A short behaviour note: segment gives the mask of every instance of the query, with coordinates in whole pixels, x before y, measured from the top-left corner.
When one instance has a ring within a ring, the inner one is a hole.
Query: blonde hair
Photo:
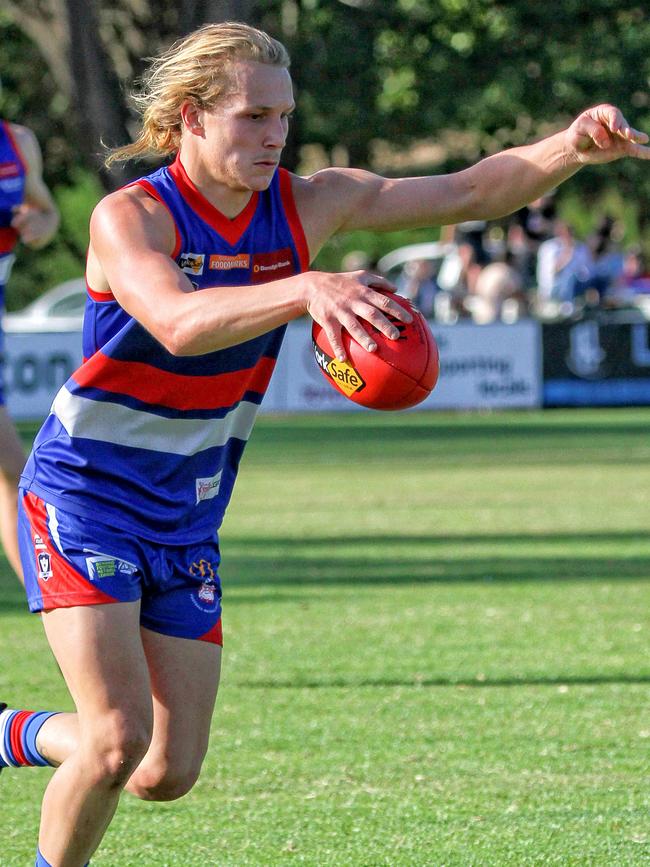
[[[108,167],[114,162],[153,155],[166,156],[178,151],[182,131],[181,106],[185,100],[191,100],[202,108],[212,108],[227,93],[230,84],[229,65],[234,60],[248,60],[288,68],[290,60],[287,50],[281,43],[262,31],[241,23],[229,22],[214,24],[207,24],[176,42],[160,56],[152,59],[151,66],[143,78],[141,92],[132,96],[142,116],[142,127],[138,138],[131,144],[110,150],[105,162]]]

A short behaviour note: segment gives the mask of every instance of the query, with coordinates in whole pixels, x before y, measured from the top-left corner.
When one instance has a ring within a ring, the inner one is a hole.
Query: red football
[[[397,410],[415,406],[427,397],[436,384],[439,372],[439,359],[437,346],[426,320],[407,298],[397,295],[391,295],[396,302],[411,312],[413,319],[409,325],[392,319],[401,334],[397,340],[389,339],[367,322],[362,322],[379,347],[375,352],[367,352],[347,332],[343,332],[343,342],[348,358],[347,362],[341,362],[335,357],[328,339],[322,327],[314,321],[312,328],[312,342],[315,359],[327,380],[340,392],[355,403],[377,410]]]

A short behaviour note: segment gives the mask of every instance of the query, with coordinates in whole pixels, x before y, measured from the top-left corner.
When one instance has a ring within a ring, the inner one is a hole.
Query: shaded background
[[[650,129],[650,21],[639,0],[592,0],[588,7],[579,0],[539,3],[486,0],[262,0],[0,0],[0,114],[11,121],[24,122],[36,132],[44,153],[46,178],[64,215],[61,232],[45,255],[22,250],[11,281],[8,307],[15,310],[52,285],[83,272],[89,212],[102,194],[150,167],[132,164],[107,172],[102,165],[102,146],[128,142],[137,124],[128,96],[148,57],[207,21],[240,20],[262,27],[285,42],[291,52],[298,107],[283,163],[304,174],[331,164],[367,167],[389,175],[418,174],[459,169],[488,153],[535,138],[561,127],[586,106],[605,100],[619,104],[635,127]],[[624,223],[627,242],[640,241],[650,248],[650,176],[643,165],[630,161],[581,173],[562,189],[559,202],[583,235],[591,230],[598,215],[606,211]],[[373,256],[397,244],[397,238],[356,237],[348,245],[343,238],[332,243],[318,259],[321,267],[336,268],[345,249],[364,246]],[[412,238],[400,236],[399,242],[423,239],[422,231]]]

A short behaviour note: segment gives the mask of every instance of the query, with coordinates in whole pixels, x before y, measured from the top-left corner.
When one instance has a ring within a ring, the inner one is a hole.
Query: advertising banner
[[[543,325],[544,367],[543,401],[545,406],[613,406],[650,404],[650,335],[648,322],[640,321],[622,321],[613,317],[601,316],[574,322]]]
[[[82,358],[82,347],[81,332],[47,333],[15,333],[9,332],[4,335],[4,356],[1,360],[7,409],[15,420],[40,420],[46,416],[57,391],[79,365]]]
[[[541,405],[541,334],[538,322],[525,321],[515,324],[476,325],[471,323],[447,326],[431,325],[440,351],[440,379],[432,394],[415,409],[463,409],[535,407]],[[286,412],[335,410],[346,411],[360,411],[359,407],[339,394],[324,378],[314,359],[311,344],[311,324],[304,319],[289,324],[285,341],[271,385],[262,407],[264,411]]]

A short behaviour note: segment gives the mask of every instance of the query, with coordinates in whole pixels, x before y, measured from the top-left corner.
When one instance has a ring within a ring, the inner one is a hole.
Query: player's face
[[[205,143],[204,154],[212,178],[233,190],[244,191],[259,191],[267,188],[278,165],[288,132],[289,116],[294,107],[291,77],[286,69],[250,61],[236,61],[231,68],[232,91],[217,107],[204,113]]]

